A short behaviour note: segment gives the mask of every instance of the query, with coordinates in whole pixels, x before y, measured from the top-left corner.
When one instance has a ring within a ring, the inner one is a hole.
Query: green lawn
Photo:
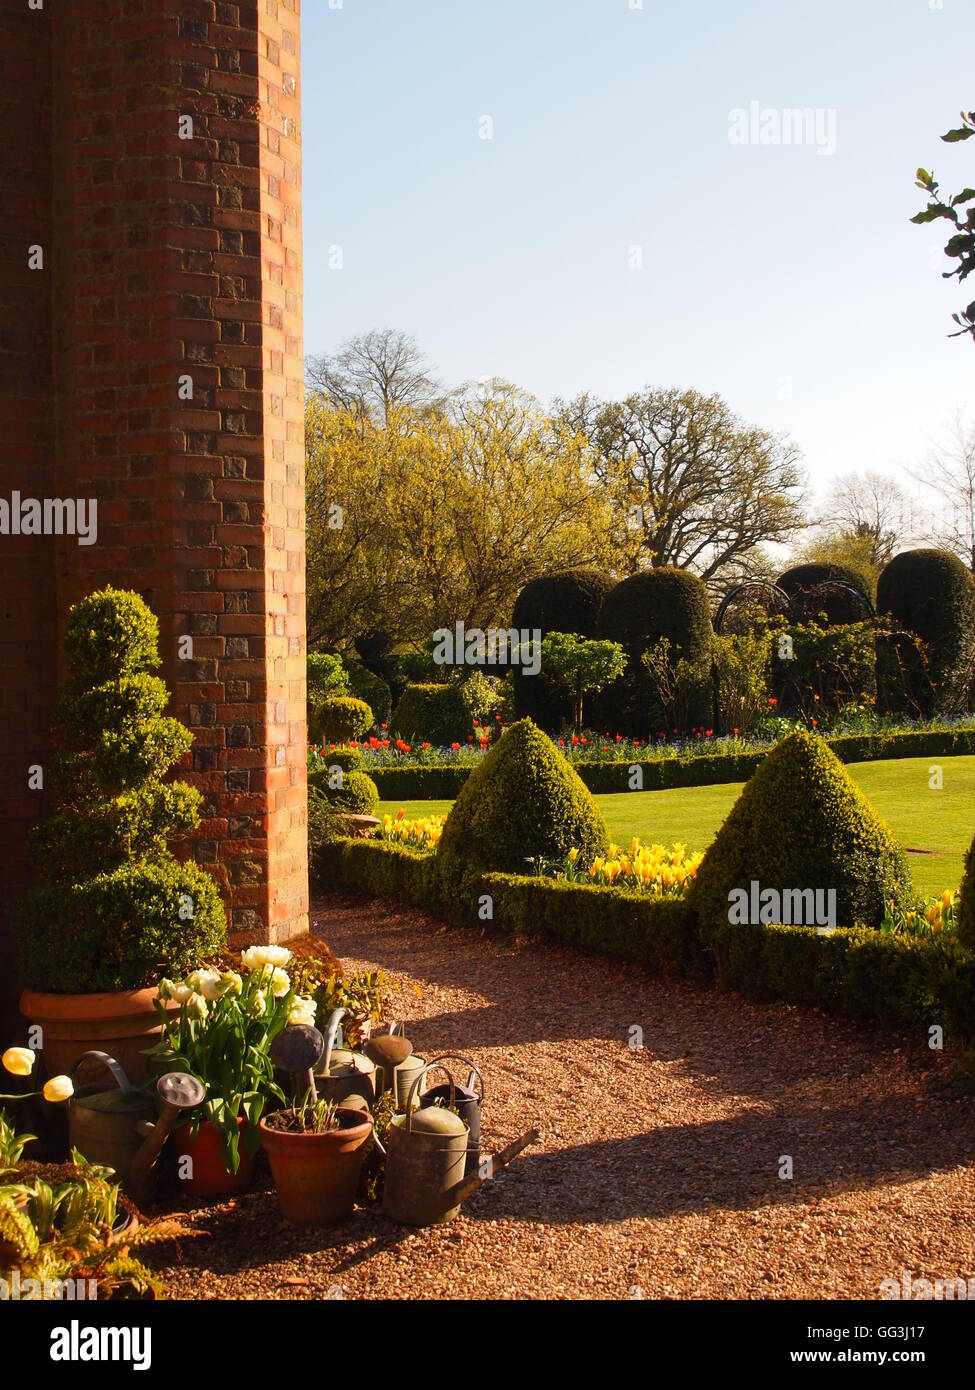
[[[975,755],[942,759],[943,790],[929,788],[929,770],[935,760],[929,758],[894,760],[849,765],[848,769],[907,851],[918,890],[925,895],[960,884],[963,857],[975,833]],[[612,835],[624,844],[633,836],[668,844],[681,840],[693,851],[707,847],[741,789],[740,783],[664,791],[597,795]],[[396,814],[401,804],[408,818],[447,813],[450,801],[381,802],[380,813]]]

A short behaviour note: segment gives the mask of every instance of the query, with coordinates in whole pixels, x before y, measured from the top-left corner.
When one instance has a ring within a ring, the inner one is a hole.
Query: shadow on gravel
[[[784,1004],[756,1005],[703,984],[652,976],[640,966],[533,941],[517,949],[499,935],[480,937],[475,930],[446,929],[428,914],[345,893],[318,902],[319,930],[337,955],[371,960],[385,969],[448,989],[471,988],[470,952],[477,949],[477,991],[485,1003],[412,1020],[407,1032],[421,1056],[435,1049],[471,1050],[602,1040],[625,1049],[632,1024],[642,1027],[647,1055],[657,1061],[674,1062],[706,1092],[716,1096],[750,1096],[774,1103],[796,1084],[811,1080],[835,1083],[873,1072],[903,1039],[871,1025]],[[513,975],[531,993],[532,1009],[514,1011],[509,1005]],[[919,1032],[914,1063],[918,1071],[935,1063]],[[411,1001],[407,991],[398,1004],[409,1021]]]
[[[919,1132],[915,1105],[900,1097],[830,1110],[806,1109],[782,1119],[759,1111],[708,1124],[662,1127],[629,1138],[611,1139],[549,1152],[528,1151],[495,1183],[488,1183],[464,1209],[470,1219],[518,1219],[556,1224],[620,1221],[636,1217],[653,1218],[673,1214],[756,1208],[862,1188],[891,1187],[971,1162],[975,1147],[975,1125],[968,1110],[954,1130],[934,1123]],[[793,1159],[793,1180],[779,1179],[780,1161],[785,1154]]]

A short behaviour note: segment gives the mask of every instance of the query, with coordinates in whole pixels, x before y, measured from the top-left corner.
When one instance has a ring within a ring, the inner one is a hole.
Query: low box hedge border
[[[644,759],[631,762],[578,762],[572,764],[590,791],[598,794],[630,791],[631,768],[638,767],[642,773],[642,790],[664,790],[748,780],[769,750],[742,753],[706,753],[685,757]],[[931,730],[879,734],[845,735],[826,740],[841,761],[847,763],[918,757],[949,757],[975,754],[975,730]],[[473,768],[467,765],[367,768],[384,801],[455,799]]]
[[[642,964],[654,972],[701,980],[716,979],[718,987],[735,989],[754,1002],[785,1001],[894,1027],[943,1027],[946,1042],[975,1040],[975,955],[954,938],[898,936],[859,927],[821,934],[810,928],[782,926],[739,926],[723,922],[703,930],[685,899],[653,899],[633,890],[490,872],[482,876],[476,890],[492,897],[493,923],[503,930]],[[386,900],[406,902],[457,921],[456,900],[447,902],[434,855],[390,842],[351,839],[322,846],[317,859],[320,886],[353,888]]]

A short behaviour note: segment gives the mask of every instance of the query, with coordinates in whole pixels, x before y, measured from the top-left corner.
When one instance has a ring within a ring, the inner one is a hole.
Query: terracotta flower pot
[[[42,1058],[49,1076],[68,1072],[81,1054],[89,1050],[102,1050],[118,1060],[134,1085],[146,1080],[146,1060],[142,1054],[158,1040],[160,1028],[153,1002],[157,996],[155,986],[138,990],[106,993],[56,994],[24,989],[20,999],[20,1013],[43,1030]],[[170,1012],[179,1011],[176,1002],[171,1000],[165,1003]]]
[[[282,1214],[286,1220],[298,1225],[326,1225],[340,1223],[352,1214],[367,1142],[373,1130],[371,1116],[363,1119],[362,1111],[338,1109],[341,1127],[321,1133],[293,1133],[268,1127],[263,1118],[260,1124],[261,1141],[268,1156]]]
[[[168,1139],[175,1155],[178,1175],[187,1170],[187,1176],[180,1177],[180,1188],[194,1196],[205,1197],[229,1195],[244,1190],[250,1183],[253,1176],[255,1158],[245,1151],[243,1140],[247,1122],[245,1117],[237,1117],[239,1136],[239,1165],[236,1173],[229,1172],[224,1165],[221,1134],[210,1121],[202,1121],[195,1139],[191,1138],[191,1125],[187,1123],[173,1129]],[[193,1160],[191,1169],[181,1161],[187,1158]]]

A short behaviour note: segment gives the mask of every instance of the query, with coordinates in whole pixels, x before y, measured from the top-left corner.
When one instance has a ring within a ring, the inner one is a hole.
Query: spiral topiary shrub
[[[448,746],[452,743],[466,743],[468,736],[472,731],[473,721],[460,685],[454,682],[445,684],[433,683],[407,684],[391,720],[391,728],[394,735],[406,741],[425,741],[437,746]]]
[[[752,775],[705,855],[689,895],[706,938],[713,940],[728,928],[731,889],[749,890],[753,881],[780,894],[808,890],[835,891],[836,925],[878,927],[891,900],[907,908],[913,905],[913,893],[906,859],[888,829],[825,742],[813,734],[798,730],[774,747]]]
[[[511,625],[518,630],[540,631],[542,638],[549,631],[573,633],[586,637],[596,637],[600,610],[604,598],[614,586],[614,580],[595,569],[579,567],[536,578],[525,585],[514,602]],[[515,709],[518,717],[529,717],[542,728],[556,732],[571,720],[571,698],[542,675],[526,675],[515,665],[513,672]]]
[[[159,664],[157,619],[137,594],[106,587],[73,606],[68,618],[65,639],[70,674],[58,698],[53,782],[57,797],[56,813],[30,833],[29,845],[39,881],[14,907],[19,971],[33,988],[64,994],[139,989],[168,974],[177,976],[222,947],[226,935],[225,912],[214,881],[194,862],[179,863],[168,850],[168,839],[195,828],[199,821],[200,792],[183,782],[163,782],[164,775],[190,748],[193,736],[176,720],[163,715],[169,691],[150,671]]]
[[[578,775],[545,734],[526,718],[512,725],[469,775],[447,818],[437,852],[437,869],[447,902],[455,905],[461,918],[469,912],[471,884],[486,870],[526,873],[531,859],[561,859],[575,846],[585,860],[607,848],[608,832],[600,810]]]
[[[347,742],[361,739],[374,724],[373,712],[368,704],[352,696],[331,695],[313,708],[309,715],[309,726],[308,735],[310,743],[331,742]]]
[[[655,685],[642,662],[643,654],[662,639],[670,643],[674,661],[681,657],[694,668],[693,685],[687,699],[687,725],[699,727],[711,721],[711,620],[707,588],[697,575],[675,568],[657,568],[634,575],[618,583],[605,598],[600,613],[599,636],[622,644],[627,657],[627,669],[623,677],[609,686],[598,699],[599,727],[643,739],[667,727],[667,713],[662,706]]]
[[[917,549],[894,556],[878,578],[877,607],[880,614],[889,616],[902,628],[917,637],[924,646],[921,653],[902,640],[892,638],[879,643],[878,679],[883,707],[890,712],[920,713],[925,718],[956,713],[965,707],[972,675],[972,654],[975,643],[975,581],[956,555],[941,549]]]

